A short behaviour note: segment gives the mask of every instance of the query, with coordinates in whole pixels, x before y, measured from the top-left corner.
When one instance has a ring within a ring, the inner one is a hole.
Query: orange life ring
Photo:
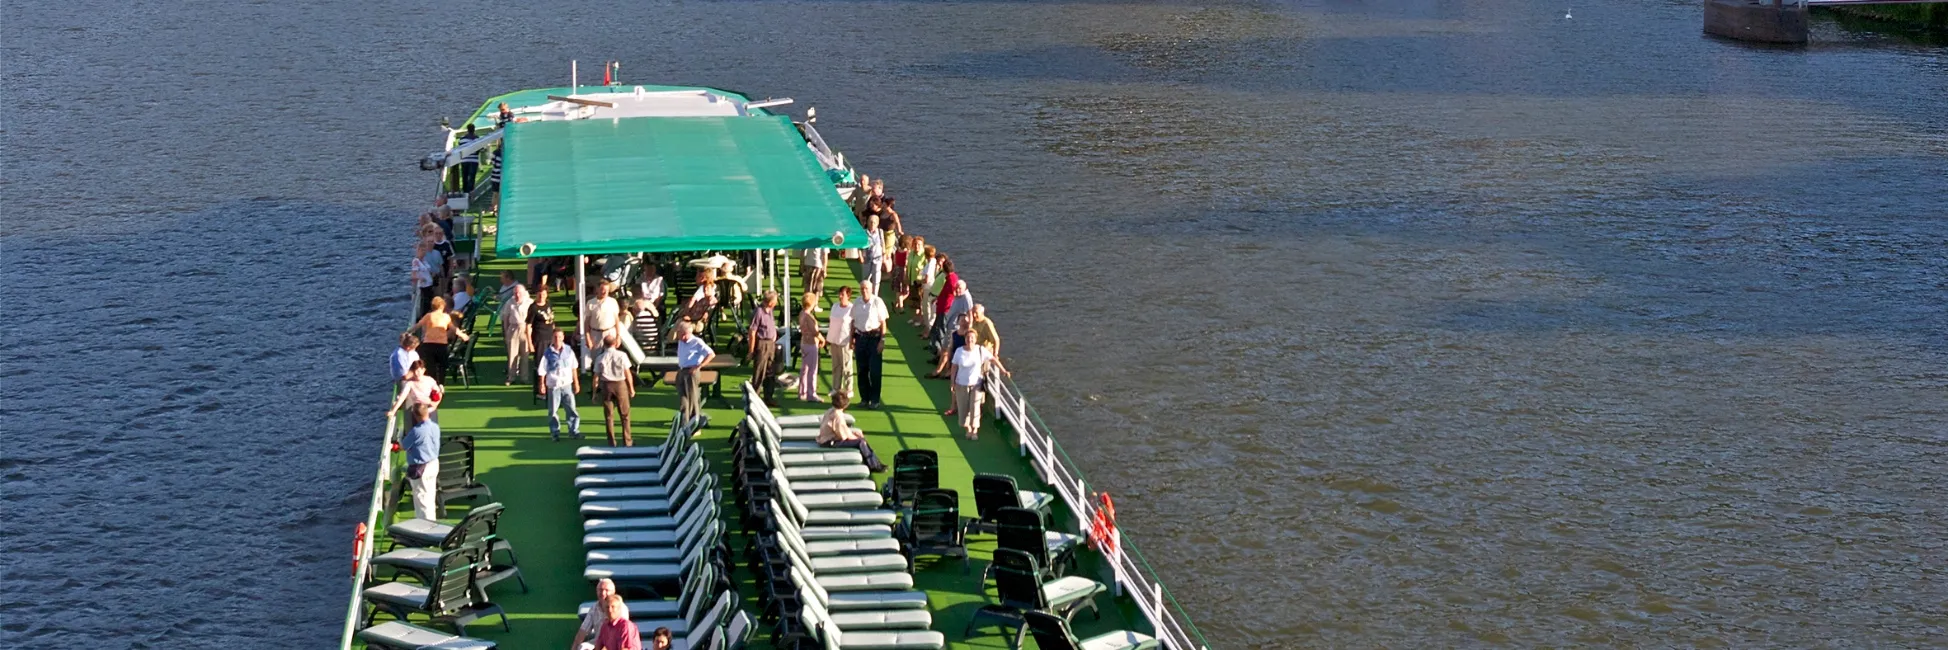
[[[1115,535],[1116,525],[1113,501],[1107,493],[1098,493],[1099,503],[1092,518],[1091,527],[1091,541],[1098,550],[1105,552],[1115,551]]]
[[[368,528],[366,524],[362,522],[356,526],[353,550],[353,556],[352,571],[356,575],[359,563],[363,556],[365,544],[368,534]]]

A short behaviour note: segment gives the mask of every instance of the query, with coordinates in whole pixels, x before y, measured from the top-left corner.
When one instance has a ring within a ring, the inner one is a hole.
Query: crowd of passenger
[[[416,294],[416,320],[390,356],[391,376],[398,390],[387,417],[407,413],[399,446],[405,451],[415,518],[436,519],[439,440],[438,409],[454,359],[454,345],[471,342],[477,308],[490,303],[507,352],[504,385],[526,384],[546,409],[551,439],[583,438],[578,403],[584,372],[590,375],[592,403],[601,403],[608,445],[633,446],[630,416],[639,370],[629,351],[673,349],[673,384],[678,396],[678,418],[702,414],[702,372],[720,367],[712,342],[726,308],[742,308],[746,286],[729,281],[736,263],[719,257],[697,265],[694,288],[668,315],[662,312],[669,287],[655,257],[611,254],[583,273],[594,278],[576,330],[557,327],[552,295],[573,293],[574,258],[530,258],[525,278],[504,270],[491,302],[480,300],[469,282],[469,260],[456,254],[453,242],[456,215],[443,198],[417,222],[410,275]],[[800,371],[792,382],[800,401],[828,404],[817,440],[823,446],[857,448],[874,473],[886,470],[860,431],[846,422],[845,411],[852,403],[866,409],[883,408],[883,355],[891,319],[901,317],[926,335],[928,379],[949,381],[954,401],[944,414],[957,417],[967,439],[977,440],[982,425],[984,382],[990,371],[1009,374],[999,359],[999,333],[948,254],[908,229],[883,181],[863,177],[848,203],[868,236],[864,248],[843,250],[842,258],[859,260],[862,272],[856,286],[837,286],[826,309],[830,249],[802,250],[799,271],[804,284],[795,319]],[[778,293],[766,291],[756,296],[741,350],[764,400],[772,405],[789,361],[779,357]],[[597,602],[579,626],[572,647],[618,650],[640,649],[638,634],[611,582],[597,583]],[[472,192],[480,157],[474,152],[461,162],[451,189],[463,196]],[[670,630],[658,628],[651,637],[652,648],[669,648]],[[500,151],[494,148],[488,183],[498,184]],[[469,125],[461,145],[477,137]],[[512,117],[503,103],[502,126]],[[830,376],[819,370],[829,357]]]
[[[883,181],[864,178],[848,202],[868,238],[863,248],[842,250],[842,258],[859,260],[862,270],[858,284],[834,288],[827,310],[829,248],[802,251],[799,272],[805,282],[795,319],[799,367],[791,385],[800,401],[829,404],[819,443],[859,448],[875,470],[884,469],[859,431],[843,424],[843,411],[852,404],[868,410],[883,408],[883,356],[890,320],[901,316],[926,335],[928,379],[949,381],[953,399],[945,414],[956,417],[967,439],[978,440],[983,418],[984,381],[991,371],[1008,374],[999,357],[1000,337],[984,306],[976,301],[950,256],[908,229]],[[725,308],[743,305],[745,286],[729,281],[736,263],[719,257],[697,267],[694,288],[667,316],[662,311],[669,287],[656,259],[640,255],[610,255],[588,269],[590,294],[575,331],[557,327],[552,295],[573,293],[573,258],[531,258],[525,278],[504,270],[492,302],[507,353],[504,385],[527,384],[546,410],[551,440],[583,438],[578,401],[584,372],[590,376],[591,405],[600,404],[609,445],[633,446],[630,413],[638,379],[636,359],[646,349],[672,349],[679,418],[702,414],[702,372],[722,367],[712,343]],[[455,215],[443,200],[419,217],[410,274],[416,292],[416,319],[391,356],[391,376],[400,389],[387,415],[406,412],[408,433],[431,427],[437,440],[438,405],[454,362],[454,346],[470,342],[479,301],[469,281],[469,259],[456,254],[452,241]],[[778,356],[780,295],[770,290],[756,296],[741,350],[766,403],[777,405],[777,388],[790,362]],[[819,369],[829,359],[829,376]]]
[[[967,438],[977,440],[981,424],[983,381],[989,370],[1008,372],[999,359],[1000,337],[985,308],[976,302],[949,255],[926,242],[925,237],[906,229],[895,198],[886,192],[884,180],[861,176],[859,189],[850,198],[850,204],[869,241],[858,252],[862,271],[857,300],[842,286],[822,335],[816,329],[818,305],[822,296],[827,250],[807,250],[801,266],[811,269],[799,317],[802,350],[798,392],[799,399],[818,400],[818,348],[830,350],[832,359],[831,388],[852,397],[856,369],[858,403],[865,409],[882,407],[882,359],[887,319],[900,314],[925,334],[932,372],[925,377],[950,381],[954,401],[945,414],[957,415]],[[889,283],[893,302],[890,311],[884,301]]]

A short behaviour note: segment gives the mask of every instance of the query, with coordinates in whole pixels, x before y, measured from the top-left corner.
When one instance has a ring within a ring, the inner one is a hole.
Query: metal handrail
[[[352,585],[341,635],[340,650],[352,650],[363,604],[362,593],[379,532],[377,526],[381,513],[387,511],[382,498],[389,492],[389,480],[392,468],[392,443],[396,436],[399,419],[388,414],[382,438],[377,470],[373,483],[372,496],[365,522],[366,538],[355,555]],[[418,288],[409,286],[408,302],[409,316],[417,316]],[[388,405],[396,397],[399,387],[395,384],[388,394]]]
[[[340,646],[341,650],[352,650],[362,607],[362,591],[376,544],[378,518],[383,509],[382,496],[387,493],[392,459],[391,443],[395,436],[399,418],[388,416],[382,441],[377,471],[373,485],[372,497],[365,522],[367,537],[355,557],[351,593],[343,626]]]
[[[1095,513],[1096,503],[1089,485],[1012,381],[998,372],[989,370],[984,383],[1000,417],[1008,422],[1016,434],[1018,446],[1044,483],[1050,485],[1076,518],[1076,530],[1088,530]],[[1118,593],[1128,595],[1148,620],[1163,646],[1172,650],[1209,650],[1208,644],[1138,551],[1123,538],[1120,530],[1112,530],[1113,543],[1105,556],[1109,561]]]

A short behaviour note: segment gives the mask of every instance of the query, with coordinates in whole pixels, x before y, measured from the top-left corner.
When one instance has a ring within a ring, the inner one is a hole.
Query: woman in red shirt
[[[941,270],[945,276],[943,288],[934,299],[934,314],[933,325],[928,337],[934,354],[928,365],[938,366],[943,356],[953,353],[948,344],[951,338],[947,335],[953,331],[954,324],[948,323],[946,317],[954,300],[954,289],[959,280],[951,259],[942,259]]]

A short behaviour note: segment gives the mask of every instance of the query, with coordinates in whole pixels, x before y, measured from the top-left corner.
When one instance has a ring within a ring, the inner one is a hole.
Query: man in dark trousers
[[[761,390],[763,399],[767,405],[775,405],[776,377],[778,373],[776,354],[778,332],[774,313],[778,300],[778,294],[774,291],[766,291],[759,307],[752,319],[748,338],[746,359],[752,359],[753,379]]]
[[[881,369],[882,356],[887,328],[888,313],[885,303],[877,294],[877,287],[870,282],[861,282],[861,298],[852,305],[852,320],[853,336],[851,342],[855,356],[855,363],[862,408],[872,410],[882,407],[881,397],[882,377]]]
[[[463,156],[459,165],[459,174],[458,185],[460,190],[469,193],[473,192],[479,165],[479,155],[477,151],[470,151]],[[465,129],[465,134],[457,140],[455,148],[462,147],[478,139],[474,126],[470,122]]]

